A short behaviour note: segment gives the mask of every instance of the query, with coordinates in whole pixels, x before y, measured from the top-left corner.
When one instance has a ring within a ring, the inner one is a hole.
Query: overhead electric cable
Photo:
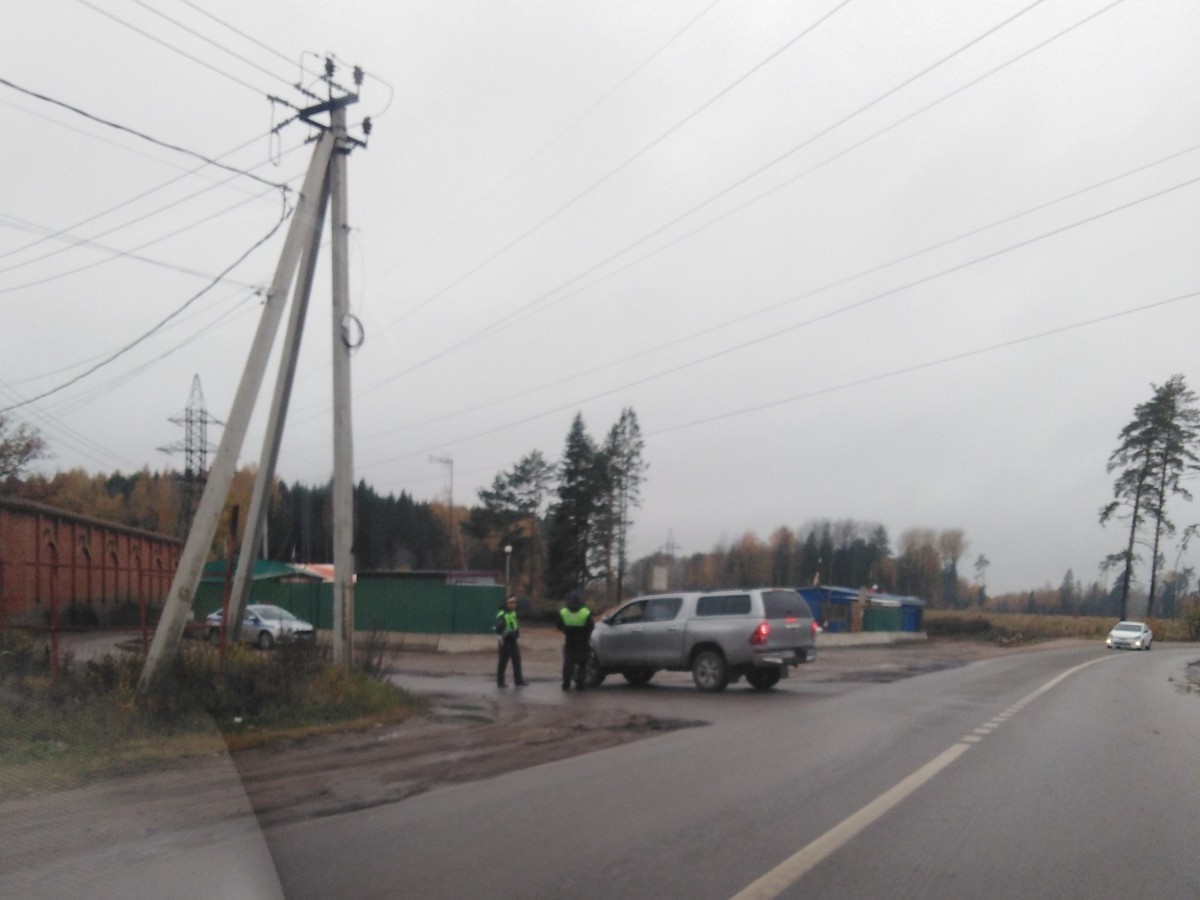
[[[105,237],[181,206],[218,188],[228,186],[237,176],[232,174],[225,181],[212,183],[190,194],[85,238],[75,236],[70,233],[71,229],[62,229],[56,230],[27,223],[35,233],[45,234],[47,239],[57,239],[61,245],[40,255],[0,268],[0,275],[20,269],[60,254],[78,246],[99,247],[106,250],[113,250],[96,243],[99,238]],[[267,196],[267,192],[250,195],[254,200]],[[99,215],[104,215],[122,206],[127,205],[128,201]],[[38,241],[25,245],[26,248],[34,246],[42,241]],[[142,193],[139,198],[147,195]],[[303,176],[298,175],[293,180]]]
[[[47,103],[60,107],[97,123],[132,135],[164,148],[196,158],[211,166],[239,174],[268,186],[287,191],[287,186],[266,180],[250,172],[223,163],[192,150],[159,139],[133,128],[108,120],[65,102],[23,87],[0,76],[0,84]]]
[[[472,435],[469,439],[486,435],[513,425],[522,424],[656,380],[697,366],[827,320],[915,287],[1036,243],[1047,238],[1059,235],[1086,224],[1091,223],[1192,185],[1200,184],[1200,177],[1196,177],[1162,190],[1009,245],[1001,249],[989,252],[922,277],[806,319],[785,328],[776,328],[770,332],[727,347],[703,357],[691,360],[599,392],[495,429]],[[363,468],[392,460],[358,466]]]
[[[1186,300],[1200,297],[1200,291],[1195,291],[1140,306],[1107,314],[951,355],[906,366],[778,400],[739,409],[643,433],[646,438],[761,411],[865,385],[975,357],[1123,318],[1163,307]]]
[[[135,252],[114,248],[89,239],[71,238],[64,249],[75,247],[83,247],[108,253],[110,257],[64,272],[60,272],[47,277],[6,288],[0,286],[0,294],[13,292],[24,288],[48,283],[107,262],[117,258],[127,258],[191,276],[211,279],[212,275],[177,264],[140,255]],[[32,233],[44,233],[47,229],[34,223],[4,217],[0,217],[0,226]],[[234,279],[228,279],[226,283],[250,289],[254,286],[241,283]],[[186,230],[198,223],[194,223],[180,230]]]
[[[228,323],[254,309],[254,307],[243,307],[240,300],[238,305],[221,312],[213,319],[196,330],[189,332],[181,339],[157,355],[144,360],[129,370],[115,374],[106,381],[99,382],[62,404],[62,411],[71,411],[88,406],[96,400],[120,388],[153,368],[159,363],[199,340],[214,329]]]
[[[408,261],[464,219],[498,191],[510,183],[536,160],[624,87],[670,47],[722,0],[712,0],[670,38],[614,85],[582,113],[575,118],[507,175],[436,232],[402,258],[401,263]]]
[[[52,240],[93,222],[169,187],[190,176],[201,172],[208,164],[204,163],[191,169],[181,170],[181,174],[101,211],[61,229],[55,230],[32,242],[0,253],[1,260],[33,248],[47,241]],[[249,140],[216,157],[219,160],[238,152],[270,135],[270,131]],[[284,156],[304,146],[299,144],[279,155]],[[214,186],[224,186],[230,184],[230,179],[220,182],[216,182]],[[117,143],[112,145],[142,155],[139,151],[134,151]],[[250,171],[268,163],[263,162],[253,167]],[[54,123],[66,127],[72,127],[60,122]],[[285,182],[283,189],[290,189]],[[95,139],[101,139],[94,135],[88,134]],[[243,173],[238,169],[235,176]],[[164,163],[173,167],[173,163]]]
[[[20,403],[0,408],[1,413],[33,403],[60,392],[92,374],[131,350],[157,332],[217,285],[226,275],[240,264],[274,235],[291,214],[289,209],[282,215],[269,232],[252,245],[206,286],[141,335],[117,350],[83,372],[62,383]]]
[[[685,233],[600,277],[577,291],[538,307],[543,301],[601,269],[754,178],[834,127],[849,121],[847,117],[774,159],[580,273],[544,292],[524,305],[443,349],[372,385],[368,392],[405,376],[508,325],[518,323],[592,287],[670,248],[745,209],[937,106],[1066,35],[1126,0],[1115,0],[1109,4],[989,71],[816,164]],[[926,74],[981,38],[977,37],[933,66],[922,71]],[[852,114],[857,115],[897,89],[892,89]],[[1024,12],[1045,0],[1037,0]]]
[[[625,365],[640,358],[657,354],[695,339],[719,332],[800,301],[901,264],[1024,217],[1075,198],[1133,175],[1142,173],[1154,167],[1200,150],[1200,143],[1068,193],[1013,214],[851,274],[827,282],[764,307],[741,314],[691,333],[569,376],[558,376],[553,380],[514,395],[484,403],[470,409],[437,417],[423,422],[390,430],[383,433],[393,433],[434,423],[487,408],[614,367]]]
[[[627,364],[641,358],[655,355],[701,337],[716,333],[803,300],[904,263],[1065,202],[1200,150],[1200,143],[1127,170],[999,219],[830,281],[766,306],[740,314],[690,333],[569,375],[556,375],[553,379],[514,394],[486,401],[472,407],[441,415],[422,421],[367,434],[367,438],[388,434],[393,434],[467,415],[613,368]]]
[[[103,350],[90,357],[47,371],[41,372],[8,382],[9,387],[14,388],[61,376],[78,369],[86,367],[98,360],[104,359],[111,350]],[[216,304],[225,303],[232,299],[235,305],[232,309],[218,314],[220,322],[237,312],[237,306],[252,297],[262,294],[261,288],[243,288],[234,295],[230,295],[216,300]],[[179,317],[175,325],[182,326],[196,316],[203,315],[207,310],[202,307]],[[211,323],[200,326],[194,333],[198,335],[213,327]]]
[[[600,186],[608,181],[692,120],[823,24],[853,0],[842,0],[835,6],[703,103],[675,123],[646,145],[549,214],[498,249],[458,278],[384,326],[381,330],[387,330],[438,299],[523,241]],[[1035,0],[1038,4],[1046,0]]]
[[[835,386],[688,422],[666,428],[645,432],[645,438],[763,410],[935,367],[1003,349],[1137,314],[1200,296],[1200,290],[1188,293],[1058,327],[1041,332],[932,360],[847,382]],[[567,404],[459,438],[440,442],[418,450],[369,463],[357,463],[355,467],[360,471],[387,463],[424,455],[437,450],[455,446],[526,424],[556,413],[578,408],[580,404],[621,390],[615,389],[573,403]]]
[[[296,65],[297,60],[289,57],[258,39],[232,25],[190,0],[177,0],[180,2],[225,28],[273,55],[290,65]],[[304,72],[302,66],[300,72]]]
[[[52,437],[55,445],[64,445],[102,465],[113,465],[117,468],[134,466],[131,461],[119,455],[63,422],[60,418],[35,406],[30,406],[25,413],[47,437]],[[0,384],[0,392],[19,400],[21,395],[8,385]]]
[[[248,197],[231,206],[190,222],[172,231],[160,235],[129,250],[120,250],[102,245],[93,245],[111,255],[101,259],[39,279],[5,287],[0,287],[0,295],[14,292],[48,283],[86,271],[119,259],[132,259],[200,278],[211,279],[215,276],[174,264],[139,255],[138,251],[170,239],[214,220],[262,198],[267,192]]]
[[[237,53],[225,45],[197,31],[188,25],[155,8],[144,0],[132,0],[139,6],[234,58],[268,76],[278,80],[290,87],[294,85],[286,78]],[[287,103],[279,98],[272,98],[282,103]]]
[[[258,96],[276,100],[266,91],[216,66],[125,20],[114,14],[95,5],[87,0],[76,0],[81,4],[117,23],[173,52],[249,90]]]

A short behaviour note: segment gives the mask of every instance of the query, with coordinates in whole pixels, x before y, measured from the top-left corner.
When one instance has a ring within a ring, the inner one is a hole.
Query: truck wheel
[[[746,677],[747,681],[754,690],[759,691],[765,691],[770,689],[778,683],[781,677],[779,671],[770,669],[760,669],[747,672]]]
[[[694,683],[699,690],[706,692],[720,692],[728,685],[729,673],[726,661],[718,651],[710,649],[706,649],[699,652],[693,660],[692,670]]]
[[[622,673],[625,680],[632,686],[642,686],[648,683],[652,678],[654,674],[654,669],[645,668],[641,669],[628,670]]]
[[[261,650],[269,650],[273,647],[274,641],[270,633],[265,631],[259,633],[257,644]]]
[[[584,683],[587,688],[595,688],[602,684],[605,679],[607,674],[601,666],[598,657],[594,651],[589,651],[585,666]]]

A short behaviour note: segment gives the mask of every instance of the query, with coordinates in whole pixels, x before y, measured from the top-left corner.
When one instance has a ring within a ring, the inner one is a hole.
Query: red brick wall
[[[52,611],[62,611],[72,604],[91,608],[99,617],[128,602],[160,605],[168,593],[183,544],[176,539],[89,518],[23,501],[0,500],[0,623],[10,621],[37,625],[48,620]]]

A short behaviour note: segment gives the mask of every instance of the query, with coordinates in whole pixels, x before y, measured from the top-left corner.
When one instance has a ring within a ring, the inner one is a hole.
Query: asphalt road
[[[1112,653],[1091,647],[1023,653],[887,684],[784,684],[766,695],[735,689],[709,697],[670,677],[653,690],[630,690],[618,683],[590,693],[562,695],[551,685],[536,685],[511,701],[611,705],[711,724],[412,798],[405,802],[269,830],[267,842],[288,897],[523,898],[936,897],[1105,897],[1136,893],[1161,898],[1200,897],[1200,785],[1195,762],[1200,744],[1200,693],[1185,688],[1184,666],[1200,657],[1198,646],[1158,645],[1151,653]],[[479,691],[478,680],[462,680],[463,690]]]

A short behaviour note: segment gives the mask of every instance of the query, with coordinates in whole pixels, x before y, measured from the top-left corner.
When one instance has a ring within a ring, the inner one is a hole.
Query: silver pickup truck
[[[717,692],[744,676],[755,690],[769,690],[794,666],[815,659],[815,636],[818,629],[806,602],[795,590],[781,588],[676,593],[646,596],[626,602],[602,620],[592,633],[587,678],[588,686],[597,687],[608,674],[619,673],[632,685],[646,684],[658,670],[691,671],[695,685],[702,691]]]

